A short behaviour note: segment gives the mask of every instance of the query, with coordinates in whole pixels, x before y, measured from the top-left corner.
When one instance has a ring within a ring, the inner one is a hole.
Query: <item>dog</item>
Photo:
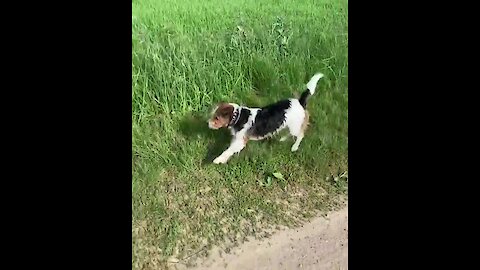
[[[218,104],[212,112],[211,117],[208,121],[208,125],[210,129],[218,129],[226,127],[230,130],[233,137],[231,144],[222,154],[213,160],[213,163],[218,164],[226,163],[234,153],[238,153],[244,148],[249,140],[260,140],[271,137],[287,127],[290,134],[296,139],[291,148],[292,153],[297,151],[302,140],[309,121],[309,115],[306,110],[306,106],[308,97],[314,94],[318,80],[324,76],[322,73],[316,73],[307,84],[305,90],[298,99],[294,98],[283,100],[277,102],[261,108],[251,108],[238,105],[239,104],[222,102]],[[284,141],[288,138],[288,134],[279,140]]]

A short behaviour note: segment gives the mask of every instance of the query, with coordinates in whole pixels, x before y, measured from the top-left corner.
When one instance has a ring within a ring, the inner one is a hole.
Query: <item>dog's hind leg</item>
[[[295,125],[289,126],[289,128],[291,135],[296,137],[296,142],[292,145],[291,150],[293,152],[297,151],[302,140],[307,127],[309,122],[309,115],[307,111],[305,111],[305,116],[303,120],[300,125],[296,124]]]
[[[296,135],[296,140],[294,144],[292,145],[291,150],[293,152],[297,151],[302,140],[304,136],[304,134],[302,133],[297,136]]]

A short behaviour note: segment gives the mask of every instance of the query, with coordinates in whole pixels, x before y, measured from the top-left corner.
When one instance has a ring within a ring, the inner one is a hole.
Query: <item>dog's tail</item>
[[[307,84],[307,88],[301,95],[299,99],[299,101],[303,108],[307,107],[306,106],[306,103],[309,96],[314,94],[317,84],[318,80],[324,76],[322,73],[318,73],[314,75]]]

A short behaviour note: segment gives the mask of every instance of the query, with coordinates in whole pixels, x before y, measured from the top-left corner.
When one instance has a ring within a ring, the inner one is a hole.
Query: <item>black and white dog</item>
[[[316,73],[307,84],[307,88],[301,95],[299,99],[292,98],[280,101],[262,108],[251,108],[240,106],[234,103],[219,103],[214,110],[211,117],[208,122],[209,128],[216,129],[227,127],[230,129],[233,139],[229,147],[219,156],[213,161],[215,164],[226,163],[232,155],[239,152],[245,147],[248,140],[261,140],[272,136],[287,127],[288,127],[290,135],[297,139],[291,148],[292,152],[297,151],[300,143],[302,140],[309,121],[309,115],[306,109],[306,103],[309,96],[314,94],[318,80],[323,77],[322,73]],[[284,136],[279,141],[285,141],[288,137]]]

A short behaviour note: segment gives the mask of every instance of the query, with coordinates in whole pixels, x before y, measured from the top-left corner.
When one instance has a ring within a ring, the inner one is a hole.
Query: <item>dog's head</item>
[[[232,119],[234,110],[234,106],[233,105],[229,103],[221,102],[215,108],[212,113],[211,117],[208,121],[209,128],[212,129],[219,129],[223,127],[227,127]]]

